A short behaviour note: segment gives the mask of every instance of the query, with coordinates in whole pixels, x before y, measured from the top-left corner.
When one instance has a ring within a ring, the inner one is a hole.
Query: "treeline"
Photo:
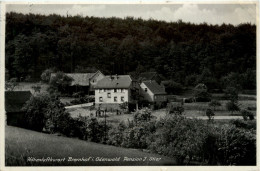
[[[166,80],[171,80],[182,85],[188,86],[200,82],[206,82],[214,88],[219,88],[221,78],[231,73],[237,73],[247,75],[255,75],[256,65],[256,25],[247,24],[241,24],[237,26],[223,24],[221,25],[216,25],[184,23],[180,20],[176,22],[167,23],[163,21],[136,19],[129,17],[123,19],[115,18],[104,18],[73,16],[64,17],[54,14],[49,16],[30,14],[25,15],[11,12],[6,14],[6,68],[8,72],[9,78],[16,77],[20,79],[30,78],[32,80],[40,79],[40,75],[45,69],[54,67],[58,70],[65,72],[87,72],[94,69],[99,69],[105,74],[131,74],[137,77],[140,72],[149,71],[155,71],[164,76]],[[256,78],[253,76],[251,85],[242,86],[245,89],[255,89]]]

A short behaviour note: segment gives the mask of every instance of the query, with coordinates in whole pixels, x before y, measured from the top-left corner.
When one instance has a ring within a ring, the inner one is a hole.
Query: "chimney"
[[[116,73],[115,79],[117,80],[119,78],[117,74]]]

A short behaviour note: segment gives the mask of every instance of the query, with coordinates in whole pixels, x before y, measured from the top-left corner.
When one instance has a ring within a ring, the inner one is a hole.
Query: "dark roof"
[[[165,89],[163,85],[159,85],[156,81],[152,80],[148,81],[143,81],[143,82],[147,87],[153,94],[166,94]]]
[[[24,104],[29,100],[32,95],[30,91],[5,91],[5,108],[6,112],[21,112],[21,110]]]
[[[145,81],[146,80],[153,80],[154,78],[157,74],[157,72],[144,72],[139,75],[139,80]]]
[[[132,82],[132,78],[128,75],[113,75],[111,76],[106,76],[100,80],[99,80],[95,86],[95,88],[128,88],[130,87]]]
[[[89,81],[98,71],[95,73],[65,73],[65,74],[73,79],[71,83],[71,86],[77,85],[82,86],[89,86]],[[51,80],[56,74],[56,73],[52,73],[51,76]]]

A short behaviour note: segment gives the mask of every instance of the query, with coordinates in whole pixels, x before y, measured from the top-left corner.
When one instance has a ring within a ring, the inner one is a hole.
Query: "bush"
[[[167,113],[169,114],[182,115],[182,114],[184,111],[184,110],[183,106],[179,103],[170,103],[167,110],[169,111]]]
[[[134,117],[134,122],[137,123],[143,122],[146,121],[150,121],[152,117],[151,114],[151,110],[147,108],[143,108],[145,109],[137,110],[139,111],[135,112]]]
[[[231,120],[230,123],[234,125],[238,128],[251,129],[256,130],[256,121],[247,121],[239,119],[235,119],[237,120]]]
[[[68,76],[62,72],[57,72],[55,76],[53,77],[51,77],[50,82],[50,90],[58,91],[62,93],[66,93],[68,88],[73,80],[74,79]]]
[[[218,159],[220,164],[223,165],[256,165],[256,132],[252,130],[248,130],[239,128],[237,128],[233,125],[223,125],[220,129],[218,133]]]
[[[250,120],[254,120],[254,114],[248,110],[244,109],[240,111],[242,112],[241,113],[244,120],[248,120],[249,119]]]
[[[51,77],[51,73],[55,72],[54,71],[54,69],[46,69],[46,71],[45,69],[41,75],[41,78],[43,82],[48,83],[49,83]]]
[[[220,102],[216,100],[212,100],[208,105],[211,107],[213,107],[214,112],[216,108],[216,107],[221,106],[221,103]]]
[[[210,119],[208,120],[212,120],[215,114],[214,113],[212,109],[207,109],[206,112],[206,116]]]
[[[212,95],[210,93],[202,91],[203,92],[197,92],[195,95],[196,101],[199,102],[207,102],[211,101]]]
[[[30,100],[26,102],[25,107],[24,105],[23,109],[26,113],[25,116],[26,128],[38,131],[42,131],[44,127],[52,132],[61,132],[62,128],[63,130],[65,125],[66,126],[67,122],[66,121],[70,118],[69,113],[65,112],[65,108],[58,98],[51,96],[47,94],[39,94],[35,96],[32,96]],[[63,121],[65,121],[66,123],[64,125]]]
[[[183,164],[187,156],[190,159],[199,157],[199,155],[202,150],[205,134],[206,128],[205,130],[204,125],[201,120],[193,119],[186,119],[185,117],[177,115],[168,115],[168,117],[159,121],[156,126],[157,126],[156,131],[153,135],[150,136],[150,140],[148,148],[154,152],[171,157],[177,158],[177,164]]]
[[[26,123],[25,127],[36,131],[42,131],[48,118],[46,114],[47,109],[48,111],[48,106],[51,100],[50,96],[49,96],[46,94],[40,94],[36,96],[32,96],[29,101],[28,100],[23,108],[23,109],[25,112],[25,123]]]
[[[229,111],[231,111],[232,115],[234,111],[239,111],[240,109],[237,103],[232,101],[230,101],[226,103],[226,109]]]

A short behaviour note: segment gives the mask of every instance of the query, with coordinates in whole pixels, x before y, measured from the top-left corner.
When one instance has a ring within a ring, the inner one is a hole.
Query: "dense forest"
[[[137,19],[130,17],[124,19],[116,18],[105,18],[74,16],[63,17],[55,14],[47,16],[43,15],[29,14],[25,15],[11,12],[6,14],[6,70],[10,78],[16,77],[21,80],[21,78],[28,78],[35,81],[39,80],[41,74],[45,69],[52,68],[65,72],[87,72],[90,70],[100,69],[104,74],[130,74],[137,77],[139,73],[147,71],[155,71],[162,75],[166,80],[171,80],[181,85],[189,86],[193,86],[197,83],[202,82],[206,83],[211,88],[220,88],[221,80],[227,76],[244,79],[241,84],[243,89],[256,89],[256,26],[247,23],[236,26],[224,24],[220,25],[199,24],[185,23],[180,20],[175,22],[167,22],[149,19],[149,20]]]

